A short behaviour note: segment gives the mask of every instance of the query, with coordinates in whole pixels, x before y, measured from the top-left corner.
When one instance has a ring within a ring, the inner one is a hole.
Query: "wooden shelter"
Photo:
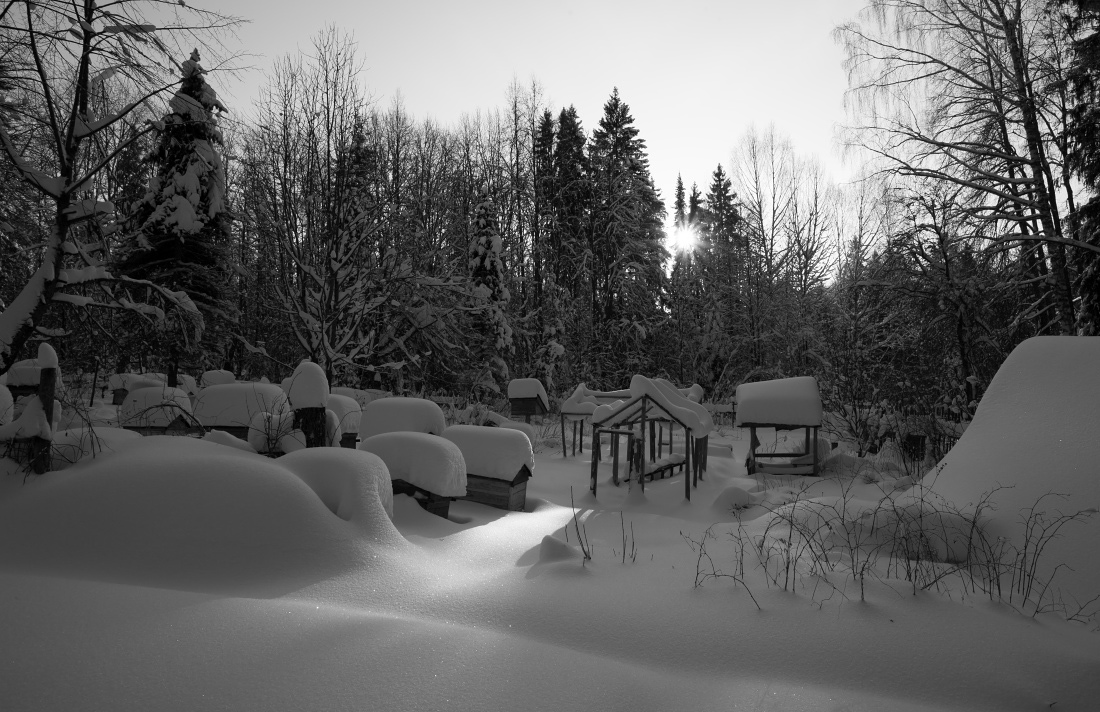
[[[691,489],[703,475],[699,455],[699,443],[705,444],[706,438],[693,438],[690,426],[646,392],[628,400],[601,417],[594,414],[592,438],[593,446],[590,489],[595,496],[597,489],[597,472],[600,450],[600,439],[603,434],[612,435],[613,481],[618,485],[618,438],[625,436],[627,440],[628,479],[634,471],[644,492],[645,477],[653,478],[680,466],[685,474],[685,497],[690,500]],[[656,431],[659,423],[671,428],[678,424],[685,432],[685,451],[682,458],[672,457],[670,436],[670,457],[658,463],[656,450],[657,442]],[[646,465],[647,450],[649,462],[655,466]],[[693,452],[696,464],[693,468]]]
[[[816,380],[812,377],[791,378],[741,384],[735,392],[736,412],[735,427],[750,428],[750,451],[746,464],[749,475],[759,471],[775,474],[818,475],[818,436],[822,420],[822,407]],[[761,452],[757,431],[760,427],[778,430],[805,430],[805,446],[802,452]],[[764,464],[758,461],[763,458],[793,458],[790,464]]]
[[[515,419],[519,416],[523,416],[526,423],[530,423],[532,416],[541,417],[549,413],[548,397],[542,384],[537,378],[512,379],[508,385],[508,395],[510,406],[510,418]]]
[[[519,470],[511,481],[467,473],[467,495],[457,498],[467,500],[510,511],[524,511],[526,503],[526,493],[527,481],[533,476],[530,470],[525,464]]]

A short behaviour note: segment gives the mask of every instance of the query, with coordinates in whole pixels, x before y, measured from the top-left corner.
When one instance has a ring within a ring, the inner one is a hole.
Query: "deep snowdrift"
[[[1100,337],[1036,337],[1023,342],[1010,354],[990,384],[968,429],[938,467],[925,477],[923,484],[961,509],[974,508],[987,493],[996,510],[986,512],[988,537],[1005,536],[1022,548],[1023,523],[1032,507],[1047,512],[1047,522],[1059,515],[1100,508]],[[1054,579],[1052,587],[1082,604],[1100,593],[1100,518],[1095,515],[1066,524],[1043,552],[1038,577],[1045,583],[1057,565],[1064,565]]]

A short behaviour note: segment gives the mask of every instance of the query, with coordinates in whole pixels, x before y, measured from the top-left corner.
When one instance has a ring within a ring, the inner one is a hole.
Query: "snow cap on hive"
[[[290,379],[287,394],[293,409],[317,407],[326,407],[329,396],[329,387],[327,378],[323,370],[318,364],[305,360],[298,365]]]
[[[362,410],[359,433],[362,439],[384,433],[408,431],[440,435],[446,428],[445,417],[441,408],[435,402],[425,399],[401,397],[394,397],[372,401]]]
[[[542,383],[537,378],[524,378],[520,379],[512,379],[508,384],[508,399],[531,398],[539,398],[545,408],[549,411],[549,403],[547,395]]]
[[[736,426],[749,425],[772,425],[806,427],[820,426],[822,418],[822,405],[815,377],[806,376],[740,384],[735,391],[736,413]]]
[[[519,430],[469,425],[452,425],[443,432],[442,437],[452,442],[459,447],[465,462],[468,474],[508,481],[513,480],[524,465],[533,473],[535,465],[531,443],[527,436]]]
[[[399,479],[429,492],[446,497],[461,497],[466,495],[467,467],[459,447],[451,441],[435,435],[416,432],[388,432],[367,438],[359,443],[358,449],[373,453],[382,459],[389,471],[391,479]]]

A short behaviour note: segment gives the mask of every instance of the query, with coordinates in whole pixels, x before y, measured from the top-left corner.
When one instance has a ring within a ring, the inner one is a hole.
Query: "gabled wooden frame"
[[[701,459],[696,452],[696,467],[692,467],[692,452],[696,450],[696,444],[689,427],[648,394],[631,398],[601,420],[593,419],[591,474],[590,488],[594,496],[597,491],[597,475],[599,459],[601,433],[610,433],[617,437],[624,432],[624,425],[630,429],[632,436],[628,441],[628,453],[633,450],[630,444],[634,438],[640,438],[638,445],[643,456],[646,451],[647,422],[649,426],[648,440],[650,461],[655,461],[656,445],[655,430],[657,422],[665,422],[671,426],[678,425],[685,430],[685,460],[684,464],[685,482],[685,497],[690,500],[692,487],[696,486],[701,475]],[[644,492],[644,474],[638,472],[639,482]],[[633,427],[640,425],[640,436],[633,435]],[[613,465],[617,476],[617,461]]]

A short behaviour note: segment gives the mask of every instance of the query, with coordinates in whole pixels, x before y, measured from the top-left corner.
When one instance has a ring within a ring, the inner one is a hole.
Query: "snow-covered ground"
[[[771,710],[1094,710],[1100,708],[1100,641],[1096,620],[1071,622],[1028,606],[991,600],[949,564],[924,562],[941,577],[925,589],[906,579],[905,564],[868,538],[855,558],[867,565],[862,587],[843,537],[901,500],[910,482],[887,452],[866,460],[834,452],[820,478],[744,476],[747,434],[729,428],[712,436],[708,471],[688,503],[680,475],[647,484],[645,491],[612,485],[609,457],[599,467],[598,499],[589,494],[590,450],[563,459],[553,423],[541,428],[525,512],[505,512],[462,500],[452,503],[448,520],[427,513],[407,496],[394,497],[389,518],[374,455],[355,450],[302,451],[275,460],[192,439],[148,438],[125,444],[97,462],[30,480],[4,473],[0,485],[0,710],[411,710],[720,709]],[[578,529],[592,558],[583,560]],[[975,423],[972,448],[983,431]]]

